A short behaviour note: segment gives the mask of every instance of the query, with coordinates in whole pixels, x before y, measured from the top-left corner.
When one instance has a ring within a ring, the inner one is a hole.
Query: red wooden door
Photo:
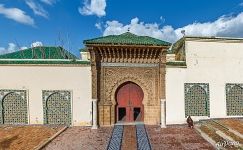
[[[143,92],[141,88],[137,84],[130,82],[128,82],[124,84],[118,89],[116,97],[117,99],[117,104],[118,102],[116,113],[117,111],[117,121],[133,122],[134,121],[143,121],[143,110],[144,110],[142,102],[143,98]]]

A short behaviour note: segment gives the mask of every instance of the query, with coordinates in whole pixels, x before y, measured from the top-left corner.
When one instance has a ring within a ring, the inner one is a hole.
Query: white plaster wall
[[[184,91],[184,83],[209,83],[210,97],[210,118],[214,118],[237,117],[235,116],[227,116],[226,111],[226,98],[225,87],[226,83],[243,83],[243,43],[234,43],[212,42],[208,42],[186,41],[185,45],[186,49],[186,54],[187,68],[167,68],[166,73],[166,119],[167,124],[180,124],[186,122],[185,116]],[[194,120],[205,119],[205,117],[193,117]]]
[[[27,90],[28,96],[29,105],[28,109],[29,113],[29,124],[43,124],[43,113],[42,94],[42,90],[70,90],[72,94],[72,125],[90,125],[92,117],[91,114],[92,109],[91,104],[91,68],[82,66],[77,67],[45,66],[0,66],[0,89],[6,89]]]
[[[177,124],[182,123],[184,122],[185,114],[184,94],[184,83],[186,75],[185,76],[186,70],[183,68],[167,68],[166,71],[166,114],[166,124]]]

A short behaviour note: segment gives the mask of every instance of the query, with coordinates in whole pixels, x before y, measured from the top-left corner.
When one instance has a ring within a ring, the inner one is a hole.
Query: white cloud
[[[162,16],[160,16],[161,23],[164,23],[165,22],[165,18]]]
[[[33,42],[31,45],[32,48],[35,47],[43,46],[43,43],[39,41],[35,41],[37,42]]]
[[[200,23],[196,23],[190,24],[184,27],[178,29],[174,31],[178,34],[181,30],[185,30],[186,35],[203,36],[221,36],[238,37],[242,37],[243,35],[243,27],[242,29],[243,23],[243,12],[241,13],[240,13],[236,16],[222,16],[216,20],[212,22]]]
[[[34,14],[47,18],[48,18],[48,13],[40,4],[35,2],[32,0],[26,0],[26,4],[33,10]]]
[[[8,50],[10,51],[14,51],[18,48],[17,47],[14,43],[9,43],[8,46]]]
[[[99,22],[95,24],[95,27],[100,30],[102,30],[102,24],[103,23]]]
[[[17,45],[13,43],[9,43],[7,48],[1,47],[0,48],[0,54],[4,54],[14,52],[18,50],[18,49]]]
[[[177,38],[177,36],[174,31],[174,29],[170,26],[165,26],[161,28],[160,28],[159,24],[155,23],[149,23],[145,24],[144,22],[140,22],[138,18],[135,18],[131,20],[130,24],[126,25],[124,25],[121,23],[117,21],[107,21],[106,24],[105,29],[103,34],[104,36],[113,34],[117,35],[128,31],[128,30],[133,33],[138,35],[149,36],[160,39],[163,39],[168,41],[172,41]]]
[[[0,14],[4,15],[7,18],[11,19],[15,21],[23,24],[30,25],[34,26],[35,22],[34,22],[33,18],[29,17],[31,16],[26,15],[26,13],[20,9],[16,8],[5,8],[3,4],[0,4]]]
[[[53,5],[56,1],[57,0],[41,0],[41,2],[42,2],[49,5]]]
[[[8,47],[7,48],[3,47],[0,47],[0,56],[2,54],[11,53],[16,51],[28,49],[28,47],[24,46],[21,47],[13,43],[8,43]],[[36,47],[43,46],[43,43],[39,41],[35,41],[37,42],[33,42],[31,45],[31,48]]]
[[[243,35],[243,12],[241,13],[240,13],[236,16],[222,16],[216,20],[215,21],[202,23],[198,22],[193,23],[180,28],[174,29],[172,26],[168,25],[162,27],[157,23],[146,23],[142,22],[137,18],[132,19],[130,23],[130,24],[125,25],[117,21],[107,21],[105,27],[105,29],[103,33],[104,36],[113,34],[117,35],[128,31],[129,28],[130,32],[134,33],[138,35],[144,35],[149,36],[160,39],[165,40],[170,42],[174,42],[183,36],[181,33],[182,30],[185,30],[185,34],[188,36],[221,36],[238,37],[242,37]]]
[[[19,49],[22,50],[28,49],[28,47],[24,46]]]
[[[81,8],[80,6],[78,9],[80,13],[80,14],[85,15],[97,15],[99,17],[105,16],[106,14],[105,10],[106,6],[106,0],[85,0],[84,2],[84,6]]]
[[[28,49],[28,47],[24,46],[21,47],[13,43],[8,43],[8,47],[7,48],[3,47],[0,47],[0,56],[2,54],[11,53],[16,51]],[[31,48],[36,47],[43,46],[42,42],[36,41],[37,42],[33,42],[31,45]]]

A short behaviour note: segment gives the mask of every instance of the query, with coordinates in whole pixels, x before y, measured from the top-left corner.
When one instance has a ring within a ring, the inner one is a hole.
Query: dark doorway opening
[[[134,108],[133,112],[134,118],[133,116],[134,120],[135,121],[140,121],[141,119],[141,109],[139,108]]]
[[[118,108],[118,121],[125,121],[126,117],[126,108],[122,107],[120,108]]]

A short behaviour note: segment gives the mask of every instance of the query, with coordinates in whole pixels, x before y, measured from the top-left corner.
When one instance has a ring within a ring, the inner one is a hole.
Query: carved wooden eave
[[[100,45],[94,44],[96,45],[86,45],[91,54],[91,61],[93,56],[97,58],[93,58],[94,61],[94,59],[99,63],[109,62],[110,63],[160,63],[161,57],[163,55],[167,52],[168,46],[151,46],[131,45]]]

